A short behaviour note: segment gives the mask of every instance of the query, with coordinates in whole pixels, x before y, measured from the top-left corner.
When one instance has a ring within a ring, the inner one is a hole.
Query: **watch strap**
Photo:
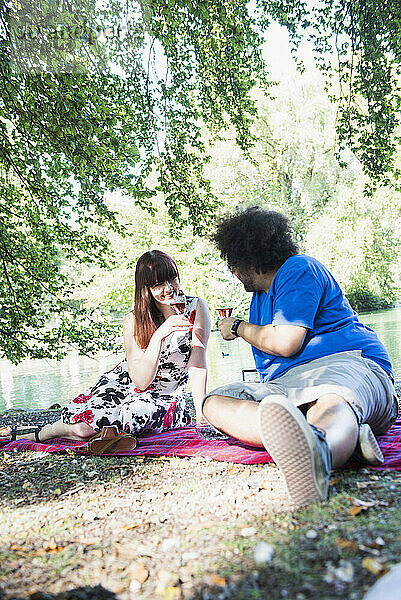
[[[239,337],[238,330],[239,324],[244,321],[242,320],[244,319],[236,318],[233,322],[231,326],[231,332],[234,336]]]

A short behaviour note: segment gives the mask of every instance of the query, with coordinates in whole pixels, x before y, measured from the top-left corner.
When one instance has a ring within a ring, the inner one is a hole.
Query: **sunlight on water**
[[[360,314],[360,319],[363,323],[376,331],[379,337],[386,347],[392,361],[394,373],[397,380],[401,380],[401,306],[393,309],[371,313],[364,313]]]
[[[91,359],[73,353],[61,362],[45,360],[27,360],[16,366],[4,360],[0,360],[0,411],[9,408],[46,408],[56,402],[64,404],[93,385],[101,374],[119,362],[120,358],[112,354]],[[241,380],[241,369],[252,369],[254,365],[250,348],[243,340],[224,341],[217,332],[213,331],[208,348],[208,362],[209,368],[208,389],[233,381]],[[393,363],[396,379],[401,379],[401,306],[399,308],[360,315],[361,321],[375,330],[387,348]]]

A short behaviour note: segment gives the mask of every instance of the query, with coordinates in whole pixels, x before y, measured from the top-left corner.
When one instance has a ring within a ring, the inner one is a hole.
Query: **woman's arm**
[[[182,315],[173,315],[167,318],[165,322],[156,330],[152,337],[146,350],[142,350],[137,344],[134,337],[134,317],[132,311],[124,318],[123,325],[123,331],[124,343],[127,361],[128,372],[132,381],[139,389],[144,390],[151,384],[155,377],[158,365],[162,340],[169,335],[172,331],[179,330],[187,331],[190,326],[188,319]]]
[[[206,350],[211,328],[209,311],[206,303],[203,299],[198,299],[195,319],[192,336],[192,347],[190,357],[188,363],[188,369],[192,394],[196,413],[196,420],[199,424],[203,419],[201,408],[202,401],[206,393],[207,374],[206,355]]]

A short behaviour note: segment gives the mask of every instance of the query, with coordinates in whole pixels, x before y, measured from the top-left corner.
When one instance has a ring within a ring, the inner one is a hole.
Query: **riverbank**
[[[284,484],[274,464],[246,466],[194,458],[86,457],[27,452],[0,454],[0,598],[4,600],[19,599],[41,600],[104,599],[108,598],[155,600],[265,599],[315,600],[341,598],[359,600],[378,577],[399,560],[401,548],[401,472],[376,472],[365,468],[333,472],[328,501],[301,511],[292,511],[286,499]]]

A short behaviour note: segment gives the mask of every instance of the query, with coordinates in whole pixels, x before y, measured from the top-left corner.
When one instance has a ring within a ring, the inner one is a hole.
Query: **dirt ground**
[[[344,598],[359,600],[377,579],[401,559],[401,472],[378,472],[364,468],[333,472],[328,501],[301,511],[292,510],[287,501],[284,483],[275,465],[237,465],[198,458],[91,457],[26,452],[22,453],[0,453],[0,600],[28,599],[33,600],[137,599],[193,600],[226,599],[249,600],[286,598],[291,600]]]

